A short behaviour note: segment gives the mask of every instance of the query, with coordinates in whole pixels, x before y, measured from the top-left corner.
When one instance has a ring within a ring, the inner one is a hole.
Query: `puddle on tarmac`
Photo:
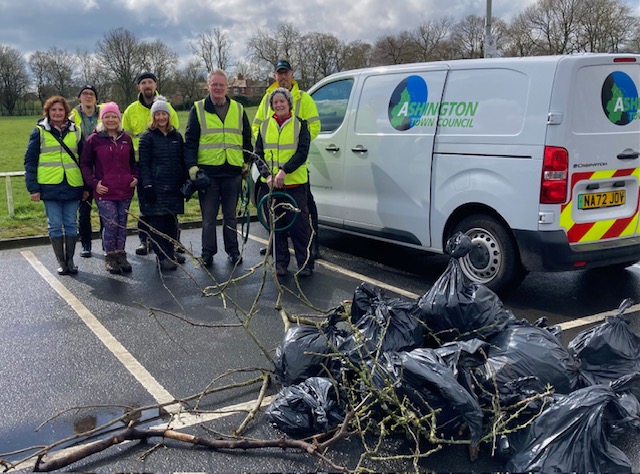
[[[40,430],[36,432],[37,424],[26,423],[3,436],[10,439],[0,439],[0,459],[9,462],[15,462],[37,452],[37,450],[64,439],[87,433],[95,429],[123,416],[125,410],[114,407],[110,408],[93,408],[84,410],[80,413],[67,413],[44,425]],[[120,431],[131,421],[135,421],[138,428],[148,428],[169,419],[165,412],[156,408],[147,410],[133,412],[133,417],[116,423],[110,426],[104,434],[91,438],[90,441],[104,439],[115,434]],[[74,440],[56,448],[58,450],[87,442],[84,438]],[[37,448],[32,450],[9,456],[5,454],[34,446]]]

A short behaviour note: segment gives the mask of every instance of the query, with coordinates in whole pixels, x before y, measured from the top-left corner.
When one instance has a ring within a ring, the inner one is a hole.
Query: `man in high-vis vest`
[[[205,173],[211,184],[205,189],[199,189],[198,194],[202,217],[202,263],[206,268],[212,265],[214,256],[217,252],[216,220],[221,206],[223,215],[223,235],[224,247],[230,262],[235,265],[241,263],[241,258],[236,229],[237,225],[236,210],[244,165],[248,163],[252,152],[250,123],[242,105],[227,96],[228,82],[226,74],[221,70],[215,70],[209,73],[207,80],[209,94],[203,99],[196,102],[190,112],[185,133],[184,155],[191,180],[196,181],[198,174]]]
[[[293,101],[291,113],[307,122],[311,140],[315,139],[321,129],[321,124],[316,104],[313,99],[307,92],[300,90],[298,84],[294,79],[294,72],[289,61],[281,59],[276,63],[273,76],[275,81],[267,90],[256,112],[252,125],[252,133],[255,140],[264,121],[269,119],[274,113],[269,103],[269,98],[275,89],[281,87],[290,90]],[[316,204],[311,192],[310,183],[306,184],[307,200],[313,231],[311,250],[314,259],[319,258],[318,229],[318,217]],[[261,249],[261,253],[265,253],[267,249]]]
[[[152,72],[143,72],[137,77],[136,81],[139,92],[137,100],[133,102],[127,107],[122,116],[122,125],[124,130],[132,137],[137,161],[138,155],[139,137],[147,128],[151,120],[151,107],[157,95],[157,78]],[[148,232],[148,227],[140,220],[138,220],[138,234],[140,241],[140,245],[136,250],[136,255],[147,255],[149,250],[149,246],[147,242]],[[168,104],[170,112],[170,122],[177,129],[179,129],[179,118],[172,106]],[[137,191],[137,195],[140,208],[143,206],[139,201],[144,201],[144,191],[140,187],[140,182]]]
[[[80,102],[77,106],[72,109],[69,119],[73,121],[78,129],[82,131],[82,141],[86,140],[95,129],[99,121],[100,106],[97,104],[98,96],[96,88],[90,84],[82,86],[78,95]],[[91,192],[86,199],[80,202],[78,214],[78,237],[80,238],[81,246],[80,256],[86,258],[91,257],[92,241],[92,235],[91,212],[93,200]]]

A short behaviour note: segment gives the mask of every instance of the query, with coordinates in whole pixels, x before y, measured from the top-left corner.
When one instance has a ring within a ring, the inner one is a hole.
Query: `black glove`
[[[204,171],[200,170],[196,172],[196,178],[194,182],[197,189],[201,191],[205,191],[210,185],[211,183],[210,179]]]
[[[144,198],[146,202],[152,204],[156,203],[157,198],[155,190],[152,185],[149,185],[144,187]]]

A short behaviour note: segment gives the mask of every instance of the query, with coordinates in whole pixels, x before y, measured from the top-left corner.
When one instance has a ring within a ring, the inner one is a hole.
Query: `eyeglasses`
[[[228,85],[224,83],[209,83],[209,86],[212,87],[225,87]]]
[[[92,92],[82,92],[81,95],[84,96],[88,96],[95,97],[95,94]]]

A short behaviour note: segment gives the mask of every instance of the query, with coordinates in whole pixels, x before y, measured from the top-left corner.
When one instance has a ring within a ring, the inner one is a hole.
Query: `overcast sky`
[[[93,51],[98,41],[110,30],[121,27],[133,31],[140,40],[161,39],[185,59],[189,55],[188,42],[201,33],[210,32],[217,26],[228,34],[233,43],[233,56],[244,57],[246,40],[258,29],[270,29],[282,21],[292,21],[302,33],[315,32],[331,33],[344,41],[362,40],[373,43],[378,36],[414,28],[424,20],[437,19],[446,14],[458,19],[471,14],[485,16],[486,0],[212,0],[0,0],[0,43],[9,45],[26,54],[38,50],[46,50],[53,46],[73,52],[79,49]],[[536,0],[492,0],[493,16],[507,21]],[[640,0],[625,0],[635,11],[640,16]]]

